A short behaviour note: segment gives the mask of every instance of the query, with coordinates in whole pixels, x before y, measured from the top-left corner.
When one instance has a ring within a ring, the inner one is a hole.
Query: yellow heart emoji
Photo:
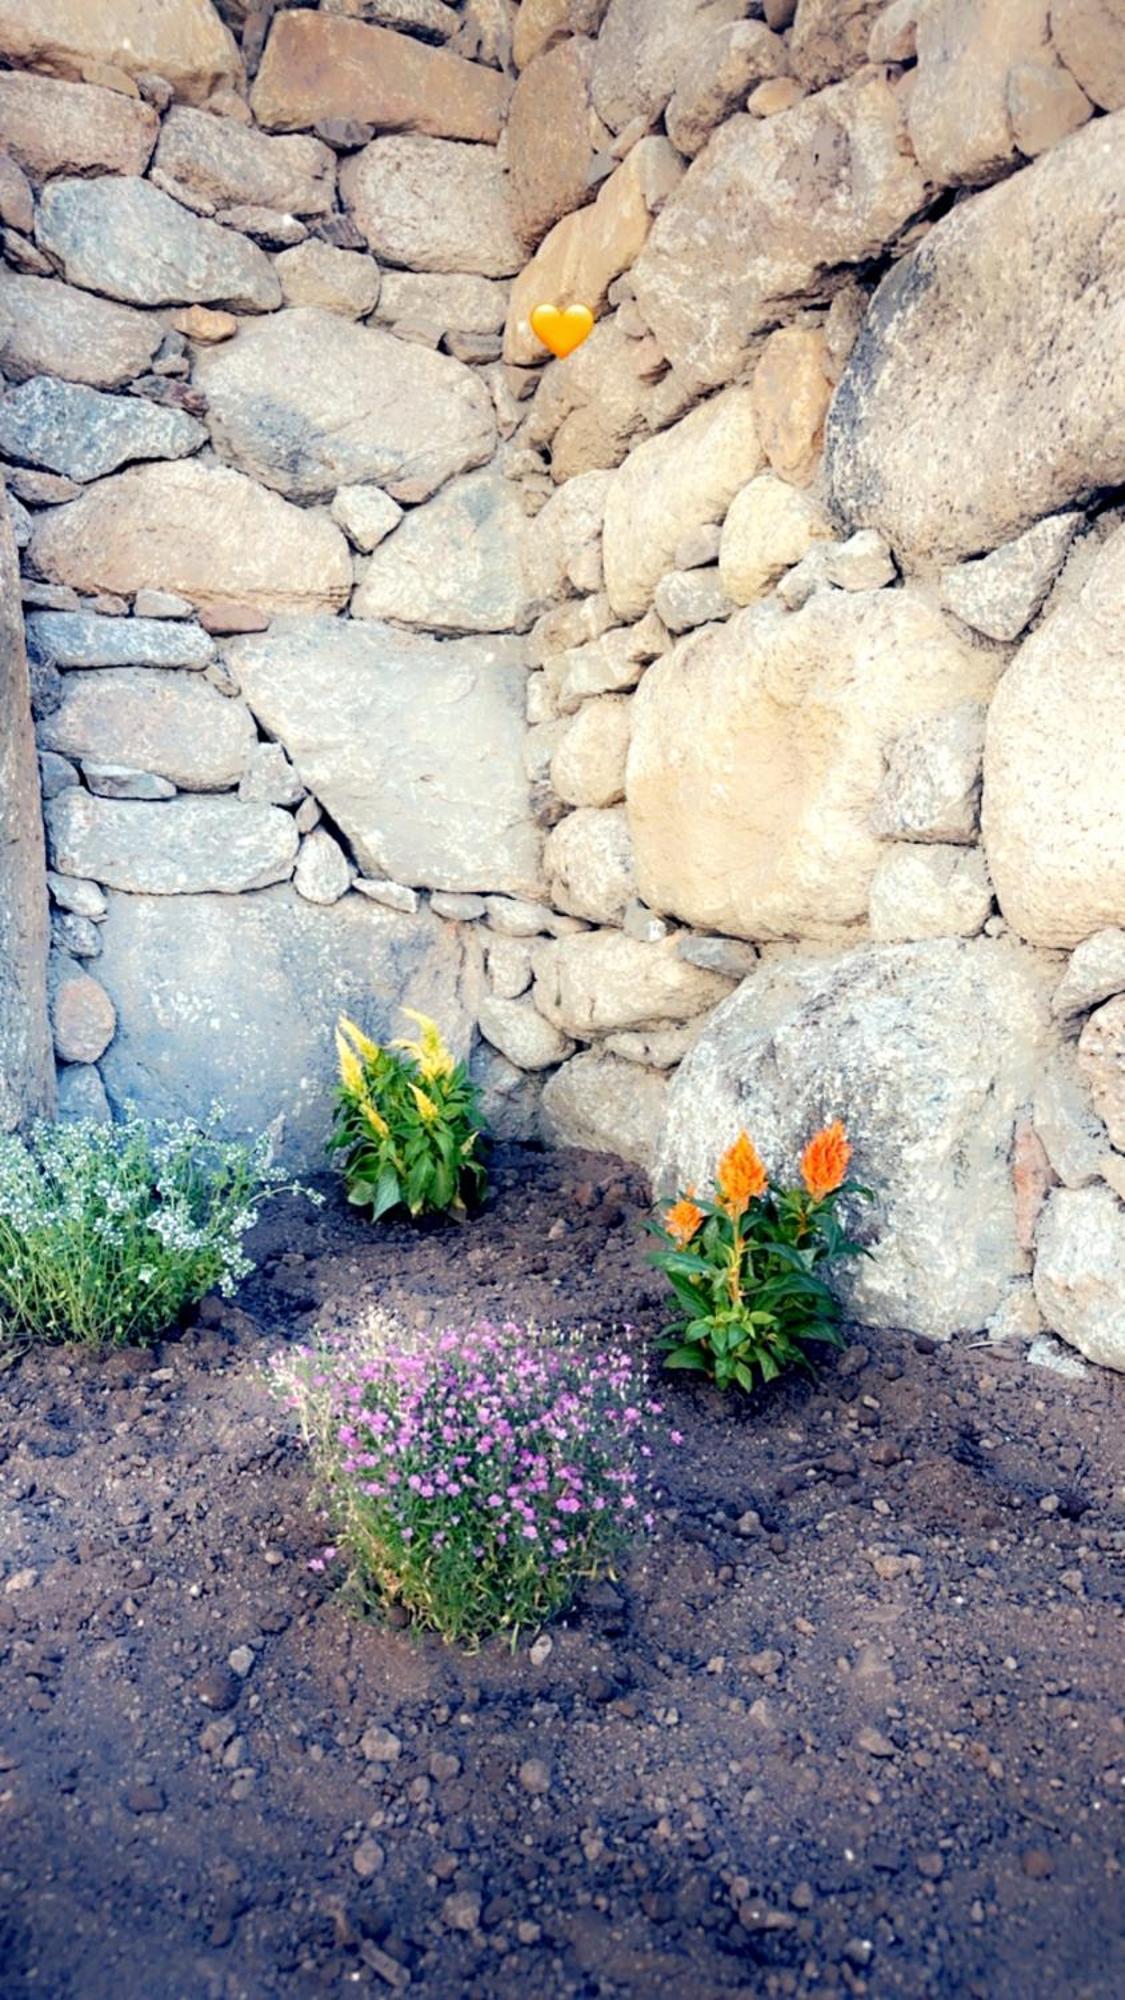
[[[542,304],[534,308],[530,316],[531,328],[539,340],[558,358],[565,358],[585,341],[594,326],[594,316],[589,307],[576,303],[563,309],[553,304]]]

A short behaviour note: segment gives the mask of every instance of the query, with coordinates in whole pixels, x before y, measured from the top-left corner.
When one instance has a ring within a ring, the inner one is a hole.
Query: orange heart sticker
[[[539,340],[558,358],[565,358],[585,341],[594,326],[594,315],[588,306],[575,304],[562,309],[553,304],[543,304],[534,308],[530,316],[531,328]]]

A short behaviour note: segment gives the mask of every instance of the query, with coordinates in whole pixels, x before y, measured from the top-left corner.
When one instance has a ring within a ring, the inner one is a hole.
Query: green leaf
[[[708,1363],[706,1357],[699,1347],[691,1346],[679,1346],[664,1357],[666,1367],[708,1372]]]

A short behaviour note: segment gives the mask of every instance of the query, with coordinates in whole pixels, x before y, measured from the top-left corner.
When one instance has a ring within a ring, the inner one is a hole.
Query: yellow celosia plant
[[[373,1220],[402,1205],[414,1216],[433,1211],[464,1211],[469,1200],[480,1200],[487,1183],[480,1152],[484,1131],[475,1090],[464,1064],[453,1059],[435,1022],[413,1009],[402,1010],[418,1031],[415,1038],[398,1038],[384,1049],[344,1015],[335,1029],[339,1076],[329,1148],[344,1175],[350,1203],[371,1209]]]

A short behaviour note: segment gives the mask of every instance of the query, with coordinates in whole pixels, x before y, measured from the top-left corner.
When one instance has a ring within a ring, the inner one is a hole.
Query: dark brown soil
[[[150,1354],[33,1353],[0,1374],[0,1963],[1,1993],[72,2000],[234,2000],[411,1989],[433,2000],[556,2000],[556,1996],[971,1995],[986,2000],[1097,2000],[1125,1992],[1123,1632],[1125,1382],[1103,1375],[1068,1382],[997,1352],[869,1333],[821,1374],[740,1403],[679,1383],[668,1394],[687,1443],[669,1452],[657,1535],[618,1583],[592,1589],[539,1665],[499,1648],[465,1659],[435,1641],[353,1622],[307,1564],[324,1532],[307,1510],[308,1469],[256,1372],[274,1343],[379,1303],[421,1326],[494,1313],[655,1327],[660,1298],[637,1226],[644,1192],[604,1161],[506,1154],[492,1211],[472,1226],[368,1229],[333,1198],[319,1214],[291,1202],[258,1231],[261,1268],[236,1309],[207,1301],[194,1328]],[[360,1741],[374,1723],[401,1740],[395,1762],[369,1760]],[[232,1674],[227,1657],[244,1646],[253,1664]]]

